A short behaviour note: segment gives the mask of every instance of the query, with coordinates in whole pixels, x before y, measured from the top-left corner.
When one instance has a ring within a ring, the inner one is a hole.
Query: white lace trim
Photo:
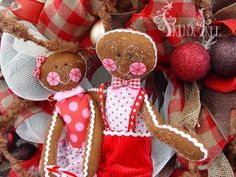
[[[88,139],[87,143],[88,143],[86,147],[85,157],[84,168],[83,173],[83,177],[86,177],[88,174],[88,164],[91,148],[93,135],[94,131],[95,117],[95,110],[94,105],[92,100],[90,100],[90,103],[89,103],[91,111],[91,115],[90,126],[89,130]]]
[[[159,125],[158,120],[157,122],[157,118],[153,110],[152,109],[152,108],[148,99],[148,97],[149,96],[145,95],[144,102],[146,103],[148,110],[148,111],[151,116],[153,122],[156,127],[164,129],[168,129],[169,131],[174,132],[179,135],[180,135],[184,138],[185,138],[189,141],[193,143],[196,147],[200,148],[200,150],[204,153],[204,157],[201,161],[205,160],[208,156],[208,152],[207,149],[204,148],[203,144],[199,143],[196,139],[192,137],[188,134],[184,133],[184,132],[179,130],[176,128],[174,128],[168,125]]]
[[[53,114],[52,120],[49,131],[46,142],[45,153],[44,161],[44,165],[45,177],[49,177],[49,171],[47,170],[47,166],[49,154],[51,144],[52,134],[56,124],[57,114],[55,111]]]
[[[150,137],[151,135],[150,133],[146,133],[132,132],[127,132],[121,131],[117,132],[119,131],[114,131],[104,130],[103,133],[104,135],[117,136],[125,136],[140,137]]]

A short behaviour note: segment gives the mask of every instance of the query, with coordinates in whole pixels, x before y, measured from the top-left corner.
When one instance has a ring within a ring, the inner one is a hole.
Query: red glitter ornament
[[[206,48],[199,43],[195,42],[190,42],[179,46],[175,49],[171,55],[170,60],[172,69],[176,76],[183,80],[188,81],[193,81],[198,80],[202,78],[206,75],[210,68],[210,56]]]

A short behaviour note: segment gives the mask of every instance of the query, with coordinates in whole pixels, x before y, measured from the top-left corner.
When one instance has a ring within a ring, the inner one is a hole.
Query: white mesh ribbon
[[[0,7],[3,8],[10,6],[13,1],[14,0],[0,0]]]
[[[152,156],[153,168],[153,172],[152,176],[155,177],[157,176],[169,161],[175,153],[175,151],[169,146],[155,138],[152,138]],[[158,100],[157,100],[154,105],[154,106],[158,107]],[[164,114],[165,119],[167,118]],[[162,109],[164,107],[163,105]],[[162,120],[165,121],[167,120]]]
[[[26,42],[22,40],[17,39],[12,35],[8,33],[3,33],[1,44],[0,59],[0,63],[3,75],[9,87],[17,96],[30,100],[40,101],[41,100],[46,100],[49,95],[52,94],[50,91],[46,90],[32,74],[35,66],[36,66],[36,56],[41,55],[47,55],[47,50],[37,45],[32,42]],[[32,24],[25,22],[23,23],[29,28],[31,33],[38,38],[46,40],[36,29]]]
[[[23,117],[20,116],[22,115],[18,115],[17,120],[15,123],[16,131],[16,132],[21,138],[30,142],[37,143],[44,143],[45,138],[47,134],[48,127],[50,123],[51,119],[51,115],[48,114],[39,108],[35,106],[28,108],[32,111],[37,111],[29,117],[22,121],[21,121]],[[19,120],[19,125],[18,123]]]
[[[171,158],[175,153],[175,152],[172,148],[156,139],[153,138],[152,141],[152,156],[153,168],[153,172],[152,176],[155,177],[159,174],[162,169],[164,168]]]

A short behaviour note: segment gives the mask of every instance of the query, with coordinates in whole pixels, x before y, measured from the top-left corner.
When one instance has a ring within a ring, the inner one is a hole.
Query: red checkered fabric
[[[202,106],[201,112],[199,118],[199,127],[196,128],[196,131],[197,135],[203,139],[205,143],[208,150],[209,159],[214,159],[223,151],[224,147],[227,143],[232,137],[230,135],[227,140],[225,140],[219,129],[207,110],[203,107]]]
[[[155,24],[154,19],[158,14],[157,11],[163,9],[167,2],[163,0],[150,0],[144,9],[138,14],[134,14],[130,20],[125,26],[139,31],[144,32],[151,36],[155,42],[158,48],[158,63],[169,63],[169,55],[175,46],[194,39],[190,36],[177,36],[175,33],[168,37],[166,37],[166,29],[159,30],[157,25]],[[172,7],[168,12],[167,17],[172,17],[177,19],[175,25],[187,25],[191,24],[194,26],[200,21],[202,20],[202,17],[196,8],[194,0],[181,0],[177,1],[175,0],[174,0],[168,2],[173,2]]]
[[[5,82],[6,81],[0,80],[0,114],[4,114],[2,115],[6,114],[6,111],[9,106],[14,102],[17,100],[17,96],[12,93],[12,92],[7,86]]]
[[[127,86],[133,89],[140,89],[141,87],[141,83],[140,79],[137,78],[128,80],[123,80],[119,78],[112,78],[111,86],[115,89],[117,89],[123,86]]]
[[[0,114],[4,115],[7,114],[7,110],[11,104],[15,102],[15,101],[19,99],[14,93],[10,90],[5,82],[6,81],[0,80]],[[18,119],[22,121],[39,112],[43,110],[39,107],[35,106],[36,107],[28,108],[27,108],[21,111],[18,116]],[[20,122],[16,123],[18,124],[22,123]],[[14,125],[17,126],[19,125]]]
[[[183,111],[184,105],[184,101],[185,95],[184,90],[184,86],[183,82],[178,79],[174,77],[170,78],[170,82],[171,81],[173,85],[173,89],[171,95],[168,106],[168,114],[170,122],[170,123],[179,122],[175,119],[177,119],[179,114]]]
[[[223,151],[224,147],[228,141],[233,137],[229,136],[227,140],[225,140],[221,132],[212,118],[207,110],[203,107],[202,107],[200,112],[199,121],[199,126],[196,127],[196,133],[205,143],[208,150],[209,157],[208,155],[208,157],[211,162]],[[177,119],[184,107],[185,101],[184,87],[183,82],[179,80],[174,77],[170,77],[169,79],[172,84],[173,88],[168,94],[169,94],[169,100],[167,108],[168,110],[168,117],[171,125],[179,121]]]
[[[90,0],[79,0],[75,1],[67,0],[56,0],[52,1],[46,1],[44,8],[39,18],[38,24],[37,27],[40,32],[48,38],[51,39],[60,38],[69,41],[77,41],[81,40],[90,29],[96,20],[95,17],[90,14],[87,7]]]

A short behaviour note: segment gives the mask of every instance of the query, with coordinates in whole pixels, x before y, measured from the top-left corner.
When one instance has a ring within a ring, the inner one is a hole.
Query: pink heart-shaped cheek
[[[77,82],[81,79],[81,70],[78,68],[73,68],[70,72],[69,76],[72,81]]]
[[[117,67],[115,61],[111,59],[107,58],[102,61],[102,62],[105,68],[109,71],[113,71],[117,70]]]
[[[47,83],[48,81],[49,85],[54,86],[58,85],[60,82],[60,75],[59,77],[58,73],[54,72],[50,72],[47,77]]]
[[[135,62],[137,63],[133,63],[130,67],[130,72],[133,74],[131,75],[138,76],[143,75],[146,71],[146,65],[145,64],[140,62]]]

